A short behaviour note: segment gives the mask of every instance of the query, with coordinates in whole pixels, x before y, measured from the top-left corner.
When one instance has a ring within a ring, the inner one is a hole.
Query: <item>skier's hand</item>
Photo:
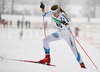
[[[64,21],[61,22],[65,25],[70,25]]]
[[[69,25],[69,23],[65,23],[65,25]]]
[[[43,9],[45,8],[45,4],[44,6],[43,2],[41,2],[40,8]]]

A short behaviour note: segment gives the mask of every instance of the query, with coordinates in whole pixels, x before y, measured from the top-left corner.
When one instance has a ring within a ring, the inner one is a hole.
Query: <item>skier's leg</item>
[[[72,51],[76,58],[78,62],[82,68],[85,68],[85,66],[81,58],[80,54],[77,49],[75,42],[72,36],[68,39],[67,40],[67,41]]]
[[[52,33],[52,34],[43,39],[43,45],[45,53],[45,58],[39,61],[39,62],[44,63],[45,63],[49,64],[50,62],[50,49],[49,44],[51,41],[55,41],[61,39],[59,37],[59,33]]]
[[[81,57],[76,47],[76,45],[73,39],[71,38],[70,37],[67,41],[69,46],[70,46],[71,49],[76,58],[79,63],[83,62],[82,61]]]
[[[57,32],[58,33],[53,33],[45,38],[43,40],[43,46],[45,49],[44,49],[46,53],[46,49],[47,49],[47,54],[48,52],[49,47],[50,49],[49,44],[51,41],[55,41],[61,39],[59,37],[59,33]]]

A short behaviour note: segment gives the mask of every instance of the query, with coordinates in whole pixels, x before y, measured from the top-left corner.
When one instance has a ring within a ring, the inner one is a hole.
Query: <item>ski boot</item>
[[[86,68],[84,63],[82,63],[84,62],[80,63],[81,68]]]
[[[40,60],[39,63],[41,63],[49,65],[50,63],[50,55],[48,54],[46,54],[44,59]]]

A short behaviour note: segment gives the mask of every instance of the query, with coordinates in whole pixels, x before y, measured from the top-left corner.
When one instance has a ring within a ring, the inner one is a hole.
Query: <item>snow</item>
[[[61,40],[53,42],[50,43],[51,51],[51,64],[55,64],[57,66],[55,67],[50,67],[42,65],[29,63],[19,62],[7,60],[4,60],[0,59],[0,72],[100,72],[100,49],[90,44],[85,40],[81,38],[77,38],[80,43],[88,54],[93,61],[95,63],[99,70],[97,70],[86,55],[77,43],[77,46],[78,50],[80,53],[84,62],[86,65],[87,69],[82,69],[77,62],[67,43],[63,40]],[[44,58],[44,52],[42,44],[42,40],[44,37],[43,30],[33,29],[23,29],[23,36],[21,40],[19,34],[21,30],[19,29],[7,28],[9,29],[4,28],[0,28],[0,56],[2,56],[7,58],[22,59],[35,60],[39,60],[43,58]],[[55,29],[47,29],[47,35],[55,31]]]
[[[71,51],[71,50],[68,45],[64,40],[61,40],[53,42],[50,43],[51,53],[51,64],[55,64],[57,66],[55,67],[50,67],[42,65],[29,63],[20,62],[4,60],[0,59],[0,72],[28,72],[26,71],[31,72],[74,72],[100,72],[100,57],[99,59],[100,53],[100,49],[95,45],[93,45],[95,42],[100,43],[100,36],[99,32],[100,28],[99,23],[100,23],[100,19],[91,19],[90,24],[88,23],[88,19],[86,18],[73,18],[72,21],[76,25],[78,22],[81,29],[80,34],[81,35],[77,38],[80,43],[83,47],[84,49],[96,65],[97,66],[99,70],[98,71],[95,67],[84,52],[76,42],[78,50],[80,53],[84,62],[86,65],[87,69],[84,69],[80,68],[80,67],[75,58],[75,57]],[[0,56],[6,57],[7,58],[22,59],[35,60],[39,60],[43,58],[44,58],[44,52],[42,44],[42,40],[44,37],[43,30],[41,29],[32,29],[34,28],[28,29],[17,29],[16,24],[17,20],[28,20],[32,22],[34,23],[32,24],[37,24],[38,21],[39,23],[40,21],[41,25],[43,20],[42,17],[32,16],[24,16],[24,19],[23,16],[9,15],[2,15],[2,18],[8,20],[8,21],[12,20],[13,21],[13,25],[12,28],[8,26],[8,28],[4,28],[0,27]],[[48,35],[56,30],[54,29],[50,29],[49,27],[46,31],[47,35]],[[50,17],[45,18],[49,21],[46,22],[52,22]],[[23,31],[22,39],[20,36],[21,31]],[[86,38],[91,37],[94,39],[89,38],[89,39]]]

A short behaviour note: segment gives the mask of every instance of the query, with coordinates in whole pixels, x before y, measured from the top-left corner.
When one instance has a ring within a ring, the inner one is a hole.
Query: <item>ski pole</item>
[[[46,28],[44,20],[44,16],[43,18],[43,22],[44,34],[46,38]]]
[[[94,63],[90,57],[87,53],[79,42],[73,34],[74,33],[70,32],[76,41],[82,49],[86,55],[95,67],[97,70],[98,68],[95,63]]]
[[[42,1],[40,7],[42,11],[42,13],[45,13],[45,6]],[[44,20],[44,15],[43,18],[43,27],[45,38],[46,36],[46,28]]]

